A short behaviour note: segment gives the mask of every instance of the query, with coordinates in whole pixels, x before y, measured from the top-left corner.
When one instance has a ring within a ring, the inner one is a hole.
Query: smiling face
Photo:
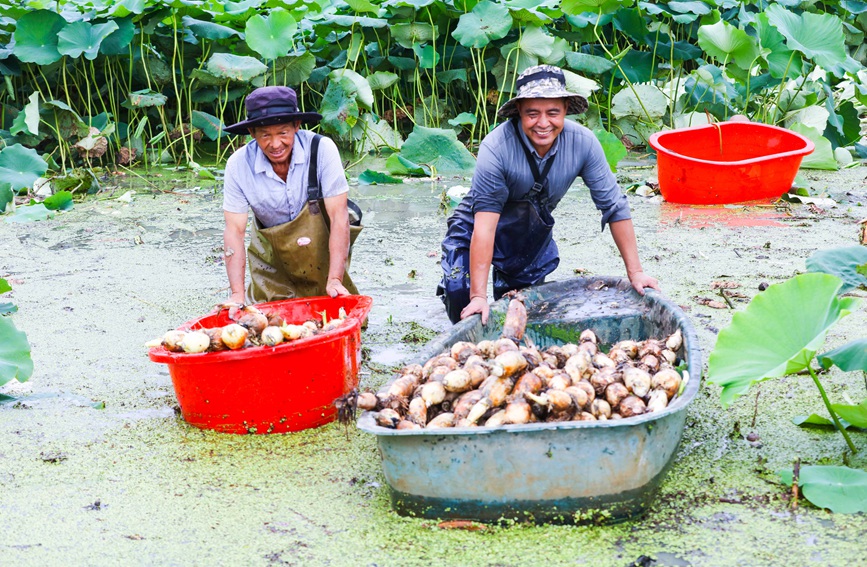
[[[251,129],[250,133],[274,168],[288,168],[295,136],[300,126],[300,121],[267,126],[259,126]]]
[[[567,110],[567,100],[560,98],[551,99],[541,98],[533,98],[529,99],[520,99],[517,103],[522,129],[534,147],[539,156],[543,157],[551,147],[563,128]]]

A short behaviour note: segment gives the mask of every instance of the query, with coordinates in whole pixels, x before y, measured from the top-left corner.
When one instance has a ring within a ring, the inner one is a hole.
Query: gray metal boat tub
[[[637,294],[626,279],[607,277],[584,277],[532,287],[522,291],[528,311],[527,335],[539,348],[578,341],[579,332],[589,327],[596,332],[605,347],[624,339],[664,338],[680,328],[685,342],[678,356],[685,361],[689,378],[681,394],[663,411],[617,421],[540,423],[502,426],[427,430],[393,430],[376,425],[370,412],[365,412],[357,422],[360,429],[377,436],[384,474],[390,489],[393,508],[401,515],[429,518],[468,519],[489,522],[509,520],[558,523],[618,522],[644,513],[651,502],[672,461],[681,438],[688,407],[700,387],[702,362],[697,337],[691,323],[679,307],[652,289],[644,296]],[[459,341],[479,341],[500,336],[508,302],[504,299],[493,304],[487,326],[476,316],[463,321],[430,343],[416,359],[420,364]]]

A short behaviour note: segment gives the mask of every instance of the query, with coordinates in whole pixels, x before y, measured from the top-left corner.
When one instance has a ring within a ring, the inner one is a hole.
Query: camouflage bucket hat
[[[501,106],[497,113],[500,117],[507,118],[519,116],[517,101],[521,99],[544,98],[564,98],[568,100],[568,114],[579,114],[585,111],[588,105],[587,100],[582,96],[566,90],[566,82],[564,73],[560,68],[550,65],[538,65],[526,69],[518,78],[515,85],[516,95]]]

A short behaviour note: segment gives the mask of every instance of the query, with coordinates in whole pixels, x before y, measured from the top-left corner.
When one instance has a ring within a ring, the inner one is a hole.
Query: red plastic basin
[[[725,122],[654,133],[648,141],[657,152],[658,176],[660,191],[665,200],[674,203],[697,204],[721,204],[778,198],[790,189],[804,156],[812,152],[815,146],[809,139],[787,129],[759,123],[743,122]]]
[[[347,321],[335,330],[271,347],[264,346],[196,354],[170,352],[160,346],[148,351],[151,361],[167,364],[183,417],[192,426],[228,433],[283,433],[321,426],[336,419],[334,400],[357,386],[360,351],[360,328],[371,307],[372,299],[366,296],[354,295],[334,298],[326,297],[301,298],[260,304],[256,307],[265,312],[276,311],[288,324],[321,319],[324,310],[329,320],[338,317],[341,306],[347,312]],[[187,322],[178,329],[186,330],[219,327],[231,323],[227,310]]]

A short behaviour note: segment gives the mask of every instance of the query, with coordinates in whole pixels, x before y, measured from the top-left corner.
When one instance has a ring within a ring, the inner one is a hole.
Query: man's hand
[[[472,298],[470,302],[461,312],[461,319],[464,319],[472,315],[477,313],[481,314],[481,320],[482,324],[486,324],[488,319],[489,311],[489,305],[486,297],[477,296]]]
[[[339,296],[351,295],[350,293],[343,285],[341,280],[336,278],[329,278],[326,285],[326,292],[329,296],[333,298]]]
[[[649,287],[661,292],[661,288],[657,279],[644,273],[643,271],[639,271],[629,274],[630,281],[633,287],[640,295],[644,295],[644,288]]]

